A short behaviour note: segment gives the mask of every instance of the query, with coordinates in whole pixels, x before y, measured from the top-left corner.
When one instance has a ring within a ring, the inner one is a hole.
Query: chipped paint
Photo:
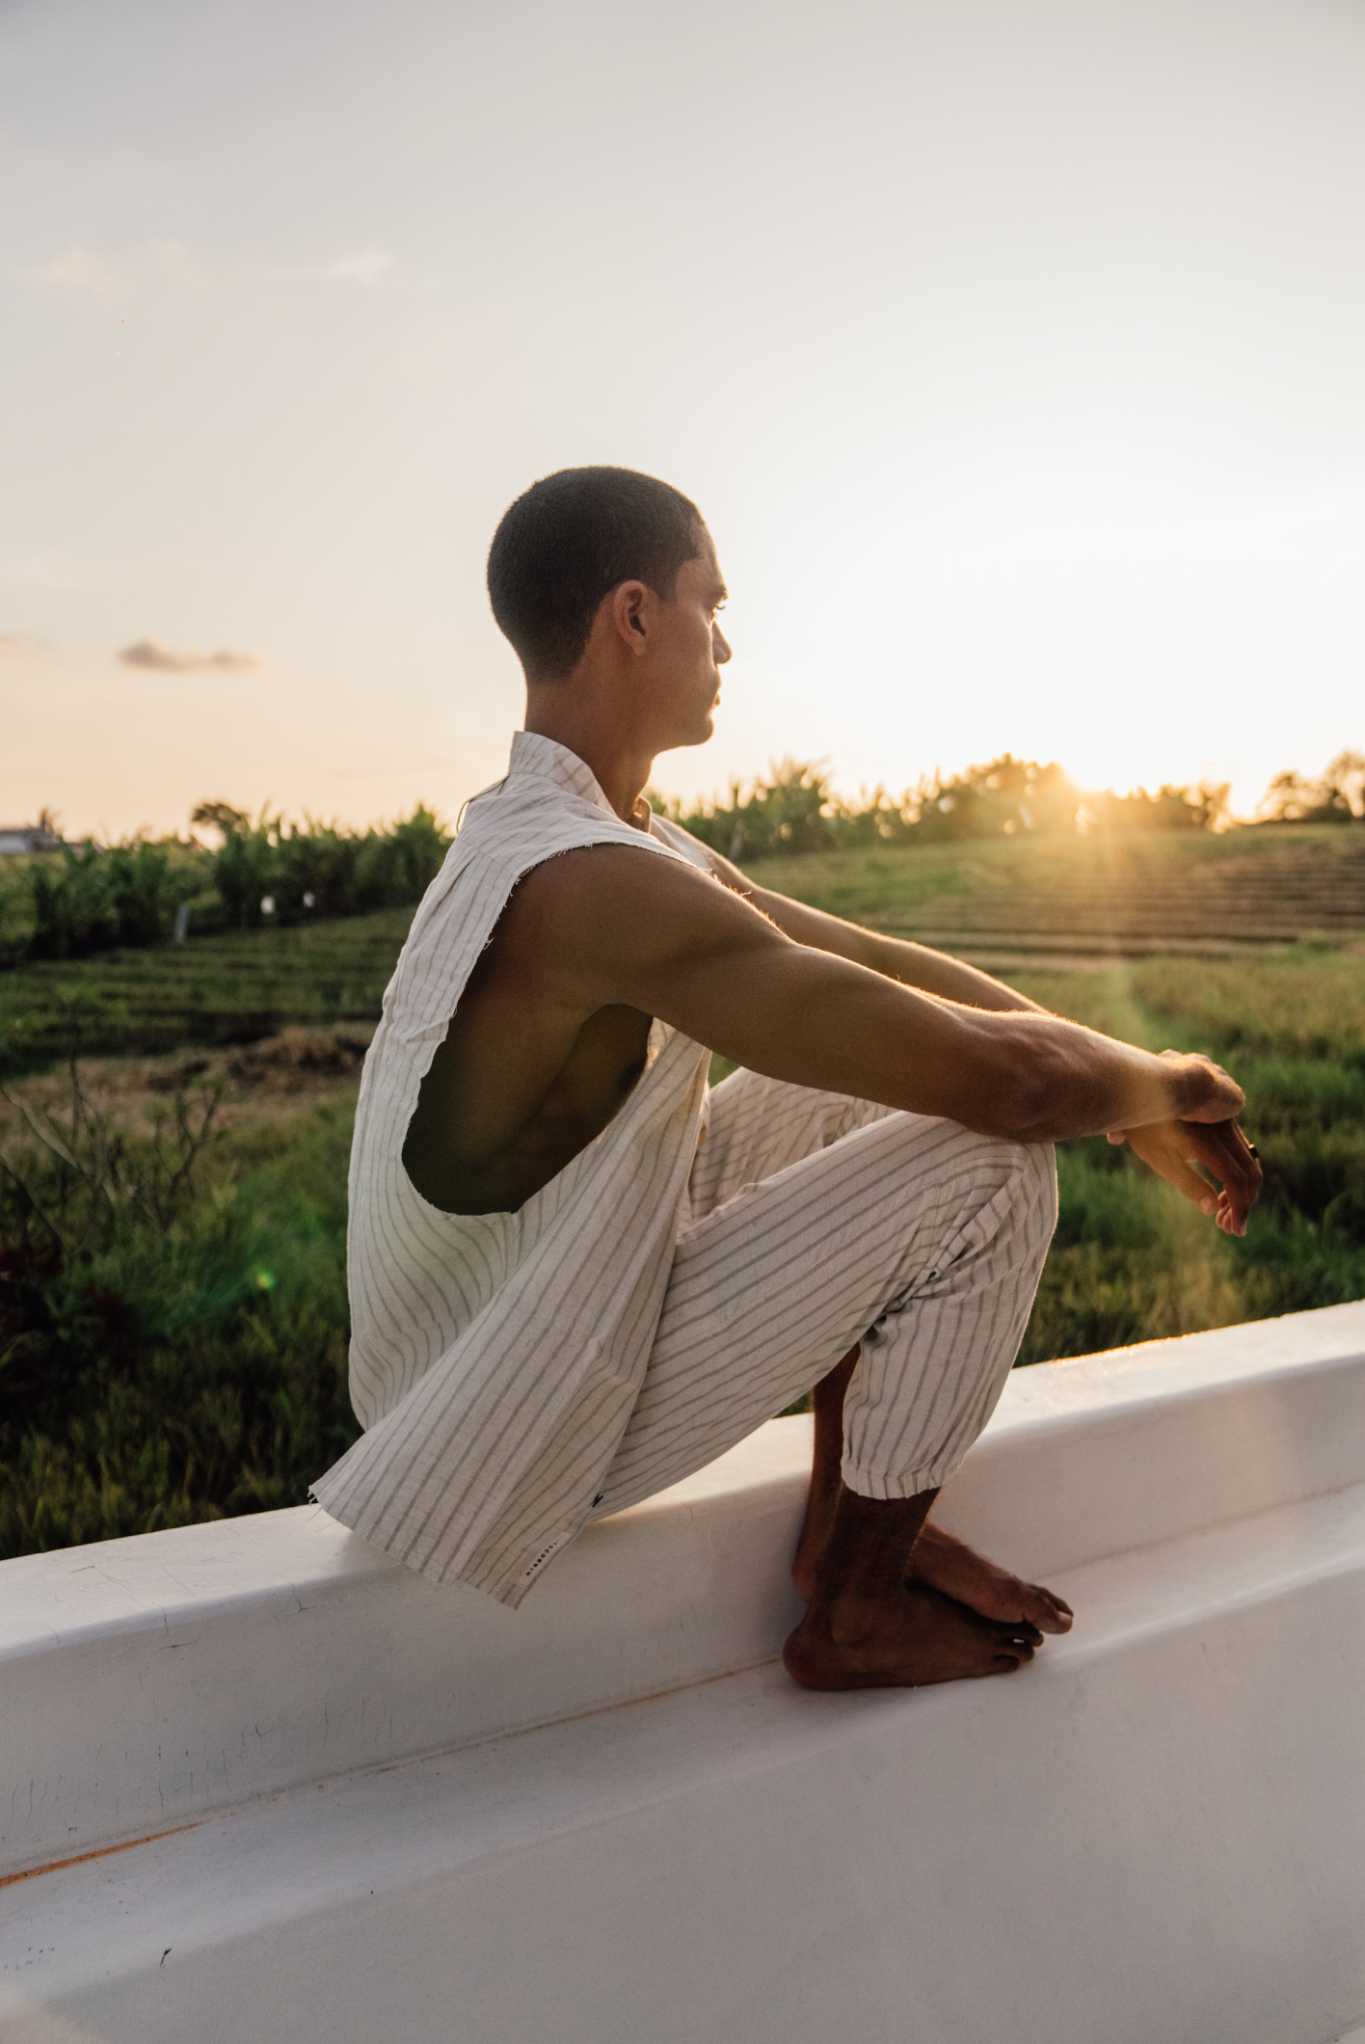
[[[199,1819],[187,1824],[180,1825],[139,1837],[72,1855],[16,1872],[0,1875],[0,1888],[47,1873],[117,1853],[198,1827],[207,1819]]]

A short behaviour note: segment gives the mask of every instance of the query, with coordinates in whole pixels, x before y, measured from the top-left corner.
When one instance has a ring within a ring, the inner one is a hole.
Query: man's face
[[[713,712],[721,686],[720,667],[731,659],[731,649],[719,626],[716,616],[728,596],[709,534],[704,534],[700,554],[684,563],[678,572],[673,602],[662,607],[669,621],[663,674],[670,735],[666,743],[677,746],[704,742],[714,732]]]

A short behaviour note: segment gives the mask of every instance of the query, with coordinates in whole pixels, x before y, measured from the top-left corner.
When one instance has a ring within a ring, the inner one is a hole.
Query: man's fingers
[[[1247,1209],[1256,1202],[1263,1180],[1263,1172],[1258,1158],[1254,1155],[1242,1129],[1234,1122],[1218,1125],[1216,1132],[1210,1128],[1201,1129],[1200,1134],[1212,1155],[1207,1159],[1223,1178],[1225,1183],[1238,1194]]]
[[[1218,1204],[1220,1223],[1226,1218],[1232,1224],[1227,1232],[1243,1233],[1252,1198],[1241,1181],[1239,1173],[1223,1158],[1211,1162],[1208,1167],[1221,1182]]]
[[[1226,1125],[1226,1138],[1235,1145],[1240,1156],[1250,1189],[1250,1203],[1254,1203],[1259,1194],[1263,1181],[1263,1170],[1258,1156],[1239,1124],[1235,1122]]]
[[[1223,1196],[1229,1207],[1227,1232],[1244,1233],[1247,1215],[1259,1195],[1262,1181],[1261,1167],[1241,1129],[1233,1121],[1214,1125],[1188,1123],[1184,1125],[1188,1157],[1211,1171],[1223,1184]]]
[[[1171,1167],[1162,1174],[1206,1214],[1213,1214],[1216,1208],[1217,1196],[1214,1188],[1192,1168],[1187,1159],[1171,1158]]]

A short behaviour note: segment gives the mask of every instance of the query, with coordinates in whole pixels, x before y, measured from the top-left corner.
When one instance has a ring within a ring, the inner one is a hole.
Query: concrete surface
[[[776,1421],[686,1484],[589,1529],[519,1614],[409,1575],[310,1506],[0,1564],[6,1796],[0,1804],[0,2025],[8,2044],[281,2038],[626,2041],[855,2038],[957,2044],[1007,2037],[1049,2044],[1332,2044],[1365,2018],[1365,1785],[1358,1699],[1365,1684],[1365,1302],[1021,1372],[944,1501],[943,1522],[1070,1597],[1078,1625],[1016,1676],[922,1691],[819,1697],[794,1689],[772,1657],[799,1609],[785,1577],[804,1490],[810,1422]]]

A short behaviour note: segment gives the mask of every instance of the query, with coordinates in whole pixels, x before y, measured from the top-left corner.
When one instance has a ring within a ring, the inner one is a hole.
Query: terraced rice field
[[[993,845],[945,852],[853,855],[873,864],[876,885],[855,889],[851,874],[819,876],[810,860],[771,862],[755,869],[755,879],[882,930],[937,946],[993,972],[1031,965],[1082,969],[1157,956],[1231,958],[1304,943],[1350,944],[1365,941],[1365,829],[1287,831],[1268,842],[1259,832],[1197,842],[1121,843],[1088,848]]]
[[[1013,894],[984,890],[963,903],[944,899],[919,907],[911,921],[894,915],[877,917],[877,926],[946,949],[989,968],[1037,960],[1107,963],[1159,955],[1230,957],[1271,946],[1365,938],[1365,848],[1360,859],[1346,874],[1324,873],[1311,857],[1285,864],[1272,875],[1256,874],[1250,887],[1246,873],[1215,868],[1194,887],[1187,881],[1130,881],[1113,887],[1098,879],[1067,881],[1033,904],[1025,918]]]
[[[288,930],[206,936],[164,949],[115,951],[88,960],[38,963],[0,974],[0,1075],[38,1070],[69,1053],[157,1053],[184,1046],[242,1044],[273,1036],[291,1024],[375,1020],[413,911],[400,909]]]

